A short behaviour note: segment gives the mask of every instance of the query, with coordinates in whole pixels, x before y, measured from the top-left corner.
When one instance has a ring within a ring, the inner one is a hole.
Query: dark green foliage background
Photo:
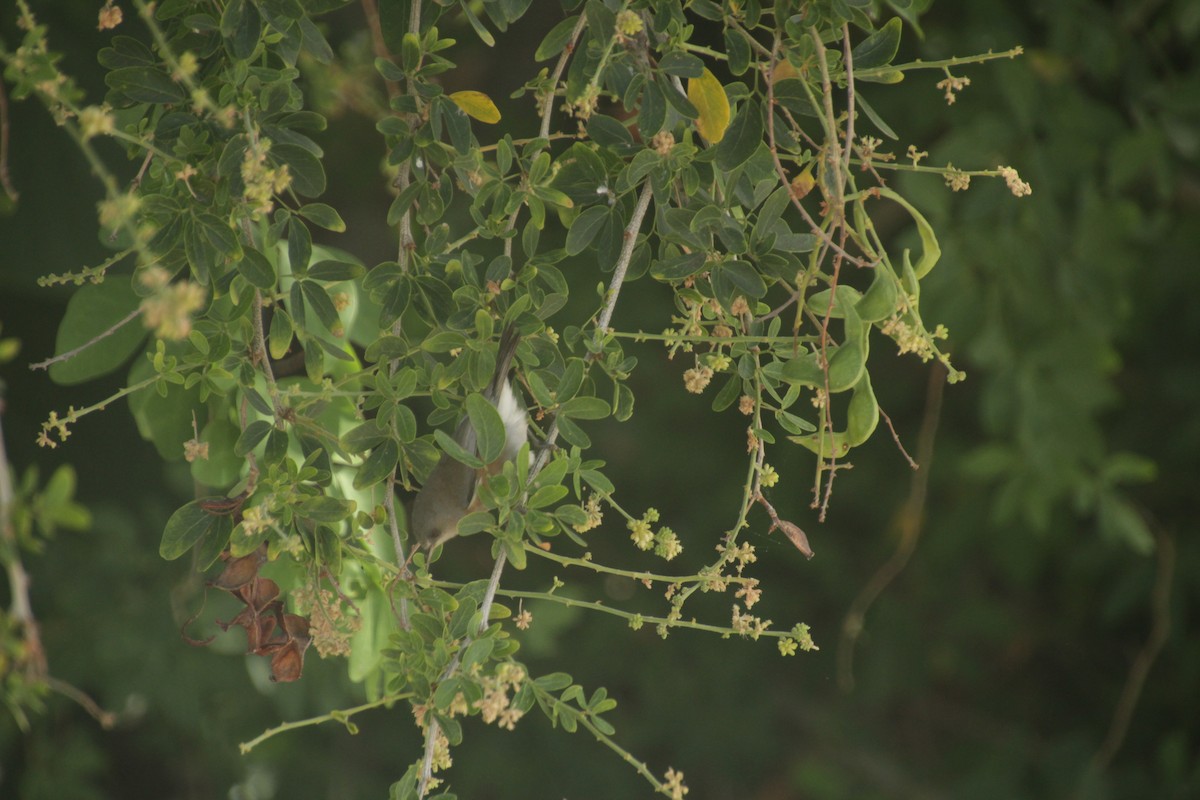
[[[870,611],[856,656],[857,690],[843,694],[835,681],[838,631],[851,599],[891,552],[910,474],[885,434],[876,435],[837,481],[830,522],[818,527],[807,508],[810,455],[795,448],[772,498],[783,515],[805,525],[818,556],[808,563],[777,535],[753,534],[764,584],[763,618],[808,621],[821,652],[782,659],[770,643],[724,642],[681,630],[665,642],[612,621],[537,605],[522,651],[534,670],[568,669],[585,686],[605,685],[621,705],[609,715],[621,743],[662,773],[669,765],[684,771],[693,798],[1069,797],[1104,737],[1132,660],[1148,636],[1155,557],[1134,551],[1099,497],[1120,498],[1176,545],[1170,635],[1133,716],[1124,748],[1086,797],[1193,797],[1200,794],[1200,641],[1195,634],[1200,568],[1194,508],[1200,449],[1200,304],[1200,63],[1200,8],[1188,1],[1133,3],[940,2],[922,19],[923,43],[906,31],[901,61],[1026,46],[1026,57],[958,71],[973,82],[948,109],[931,72],[868,96],[903,139],[963,168],[1013,164],[1035,191],[1017,201],[995,180],[952,195],[935,176],[899,180],[938,232],[945,253],[926,290],[927,316],[947,322],[957,363],[970,379],[946,390],[922,537],[911,563]],[[40,556],[27,556],[52,671],[126,718],[116,730],[103,732],[78,706],[55,695],[28,736],[0,718],[0,796],[26,798],[382,797],[421,747],[406,708],[369,712],[355,738],[334,724],[278,737],[244,758],[236,746],[276,723],[359,702],[341,664],[311,656],[302,682],[259,691],[231,633],[222,648],[193,649],[177,636],[190,567],[156,555],[163,522],[192,489],[185,468],[163,464],[122,407],[80,423],[65,448],[37,451],[33,438],[49,410],[102,397],[103,385],[58,388],[23,364],[49,356],[68,292],[36,288],[35,277],[100,261],[93,206],[100,194],[81,157],[38,105],[11,106],[11,166],[21,205],[0,221],[0,322],[25,343],[21,359],[5,367],[5,437],[16,468],[76,464],[81,498],[96,514],[90,533],[59,535]],[[644,344],[634,420],[590,427],[627,509],[655,505],[688,546],[687,565],[699,566],[735,514],[744,449],[743,422],[708,412],[710,400],[683,393],[677,365]],[[448,780],[463,798],[646,796],[647,784],[584,734],[569,737],[532,714],[513,734],[471,723]],[[331,187],[322,199],[340,210],[350,229],[335,242],[370,263],[391,257],[395,246],[382,221],[388,200],[377,169],[383,148],[369,120],[344,117],[322,135]],[[92,99],[102,96],[94,2],[30,3]],[[501,100],[520,84],[536,43],[555,20],[532,14],[520,23],[527,52],[476,50],[452,79]],[[914,446],[926,392],[926,371],[914,359],[882,360],[875,392],[908,446]],[[623,329],[665,327],[667,290],[637,282],[627,288],[616,316]],[[484,575],[491,565],[483,541],[457,542],[442,564],[455,577]],[[1148,484],[1106,484],[1122,451],[1153,459],[1158,477]],[[500,104],[514,137],[533,132],[528,99]],[[360,25],[356,5],[329,19],[335,38]],[[624,548],[626,532],[611,518],[592,540]],[[617,602],[629,588],[609,583],[598,590]],[[729,613],[724,600],[691,612]],[[9,42],[17,35],[7,14],[1,32]]]

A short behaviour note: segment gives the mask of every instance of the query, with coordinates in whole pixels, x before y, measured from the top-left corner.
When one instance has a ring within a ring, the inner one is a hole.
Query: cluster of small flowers
[[[584,510],[587,515],[587,519],[584,523],[572,525],[573,529],[579,533],[584,533],[597,527],[602,523],[602,511],[600,505],[600,497],[594,494],[589,496],[588,500],[584,506]]]
[[[688,793],[688,789],[684,783],[684,774],[669,767],[666,773],[663,788],[665,792],[669,793],[673,800],[683,800],[684,796]]]
[[[350,655],[350,639],[361,627],[361,618],[347,615],[337,597],[330,590],[308,584],[290,593],[298,612],[310,619],[310,631],[313,646],[322,657]]]
[[[652,137],[650,144],[651,149],[655,150],[659,155],[665,157],[669,155],[675,144],[675,140],[673,134],[669,131],[661,131]]]
[[[644,24],[639,14],[633,10],[626,9],[618,13],[616,19],[616,28],[618,33],[624,37],[630,37],[635,36],[644,29]]]
[[[947,72],[947,77],[936,84],[937,88],[944,90],[944,96],[948,105],[953,105],[956,101],[956,92],[960,91],[971,84],[970,78],[964,77],[958,77],[951,75]]]
[[[764,464],[761,469],[760,474],[761,485],[769,488],[777,485],[779,479],[779,475],[772,465],[768,464]]]
[[[944,179],[947,186],[956,192],[968,190],[970,184],[971,176],[963,171],[953,167],[953,164],[948,164]]]
[[[273,527],[276,521],[269,513],[265,503],[243,509],[241,525],[243,534],[247,537],[253,537]]]
[[[736,634],[747,635],[756,640],[769,629],[772,622],[749,614],[743,614],[740,605],[735,603],[733,607],[731,626]]]
[[[757,587],[759,583],[758,579],[748,579],[738,590],[735,594],[736,598],[743,600],[748,611],[761,598],[762,590]]]
[[[948,331],[944,325],[938,325],[933,334],[928,334],[924,331],[910,325],[899,317],[894,315],[881,325],[881,331],[892,338],[897,343],[900,355],[908,353],[914,353],[924,362],[928,361],[934,356],[934,339],[948,339]]]
[[[243,198],[251,206],[251,218],[257,219],[271,211],[274,205],[274,195],[281,193],[290,185],[292,180],[286,164],[273,168],[267,166],[267,158],[271,145],[270,140],[261,137],[251,143],[246,149],[241,168],[241,174],[244,184]]]
[[[156,336],[162,339],[177,340],[185,338],[192,331],[192,314],[204,307],[206,296],[205,289],[199,284],[189,281],[170,283],[170,274],[163,268],[155,266],[143,269],[138,278],[144,286],[153,291],[151,295],[143,299],[140,306],[146,327],[154,330]]]
[[[655,536],[655,554],[667,561],[671,560],[682,552],[683,547],[679,540],[677,535],[668,527],[662,527]]]
[[[90,105],[81,110],[78,117],[80,132],[84,139],[89,139],[95,136],[111,134],[115,128],[115,120],[108,105],[100,106]]]
[[[1004,178],[1009,189],[1016,197],[1029,196],[1032,192],[1032,188],[1030,184],[1021,180],[1019,175],[1016,169],[1010,166],[1001,166],[999,169],[1000,175]]]
[[[471,705],[479,711],[485,723],[497,722],[498,726],[512,731],[524,712],[510,706],[509,691],[517,692],[526,676],[524,668],[517,663],[507,662],[498,665],[494,676],[484,678],[482,682],[484,696]]]
[[[794,655],[798,648],[806,652],[820,650],[812,639],[809,626],[803,623],[799,623],[789,632],[789,636],[778,639],[778,648],[781,654],[785,656]]]
[[[76,421],[76,416],[74,408],[70,406],[66,418],[59,419],[57,412],[51,411],[47,421],[42,423],[41,431],[37,439],[38,446],[55,449],[58,443],[50,438],[50,432],[55,432],[61,442],[65,442],[71,434],[68,425]]]
[[[894,161],[896,155],[889,153],[877,153],[877,148],[883,144],[882,140],[876,137],[871,136],[867,136],[860,139],[860,146],[859,148],[861,156],[864,161],[869,161],[873,159],[885,162]]]
[[[700,366],[686,370],[683,376],[686,390],[690,393],[699,394],[703,392],[710,382],[714,373],[710,367],[706,366]]]

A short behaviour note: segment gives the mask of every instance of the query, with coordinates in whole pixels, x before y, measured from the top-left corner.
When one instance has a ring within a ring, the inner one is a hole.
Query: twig
[[[1157,565],[1151,600],[1152,621],[1149,636],[1133,662],[1114,712],[1107,735],[1082,776],[1076,796],[1081,796],[1089,778],[1100,774],[1106,769],[1122,746],[1150,670],[1168,639],[1170,631],[1170,594],[1175,566],[1175,544],[1172,536],[1165,532],[1160,532],[1157,537]]]
[[[608,299],[599,319],[598,335],[606,328],[613,315],[618,295],[632,256],[633,249],[652,194],[651,186],[648,181],[644,186],[633,215],[623,234],[624,241],[608,291]],[[431,718],[425,734],[424,755],[419,773],[418,798],[425,798],[432,775],[432,763],[434,744],[440,729],[436,718]],[[480,606],[481,618],[479,634],[486,630],[491,608],[499,588],[499,583],[506,560],[506,552],[502,549],[496,560],[491,576]],[[545,444],[530,471],[529,480],[533,480],[549,458],[549,453],[558,434],[557,418],[548,430]],[[458,668],[460,661],[457,654],[443,673],[442,680],[449,678]]]
[[[854,137],[855,107],[855,92],[852,47],[851,49],[848,23],[843,23],[843,44],[844,54],[843,58],[846,82],[847,104],[847,121],[842,168],[843,174],[848,174],[850,158],[852,153]]]
[[[19,198],[19,193],[11,181],[8,165],[9,120],[6,88],[3,81],[0,81],[0,187],[14,204]]]
[[[370,31],[373,50],[377,57],[391,62],[392,56],[388,49],[382,33],[382,27],[378,10],[377,0],[362,0],[363,13]],[[384,82],[389,98],[394,99],[400,96],[402,92],[398,82],[384,78]],[[414,13],[420,14],[419,7]],[[419,1],[413,4],[419,6]]]
[[[840,247],[824,229],[818,225],[796,195],[791,191],[790,184],[779,155],[774,129],[775,111],[774,80],[771,74],[774,69],[779,42],[776,41],[769,66],[766,81],[768,93],[767,118],[767,129],[769,149],[782,186],[786,187],[793,205],[799,212],[813,234],[818,236],[830,247],[857,266],[862,267],[868,266],[868,262],[853,256]]]
[[[313,726],[330,721],[338,721],[348,725],[348,719],[361,712],[382,706],[386,706],[401,700],[411,697],[411,693],[407,692],[388,696],[352,708],[339,710],[315,717],[291,722],[287,722],[266,731],[248,742],[239,744],[239,752],[244,755],[248,753],[264,741],[280,733],[304,727]]]
[[[145,157],[138,171],[130,185],[129,192],[135,191],[139,188],[147,170],[154,156],[156,151],[152,149],[147,149]]]
[[[539,130],[539,138],[545,138],[549,137],[549,132],[554,100],[557,95],[557,86],[570,56],[573,52],[580,36],[586,24],[587,15],[581,14],[564,49],[561,54],[550,77],[550,89],[543,101],[541,113],[541,124]]]
[[[263,312],[263,304],[261,291],[255,290],[252,312],[254,355],[253,359],[260,363],[272,400],[272,404],[277,417],[281,415],[282,410],[278,397],[278,391],[271,365],[265,341],[262,316]]]
[[[120,714],[104,709],[91,697],[77,687],[65,681],[48,675],[45,679],[48,687],[52,690],[74,701],[99,723],[102,728],[106,730],[112,729],[120,719]]]
[[[837,677],[839,686],[846,692],[854,688],[853,662],[855,646],[862,629],[865,616],[871,605],[893,580],[903,571],[914,551],[922,529],[934,441],[939,421],[943,391],[946,382],[943,368],[936,366],[930,371],[925,412],[918,439],[918,460],[925,467],[913,473],[909,495],[900,511],[899,525],[901,537],[891,557],[876,572],[854,599],[843,621],[837,656]]]
[[[388,519],[390,531],[393,542],[395,558],[401,569],[401,578],[406,580],[410,578],[407,558],[400,534],[395,503],[395,472],[394,471],[388,477],[384,504]],[[401,627],[405,630],[410,629],[407,598],[401,598],[400,609],[398,616]]]
[[[91,339],[75,348],[40,362],[28,365],[31,370],[47,369],[53,364],[68,360],[88,348],[96,344],[114,333],[137,317],[142,312],[138,306],[125,317]]]
[[[879,406],[879,413],[884,419],[891,433],[893,440],[910,467],[914,470],[919,470],[920,464],[911,457],[904,447],[889,415]]]
[[[419,775],[418,798],[426,797],[432,777],[432,762],[436,741],[441,727],[431,712],[425,736],[424,753]],[[501,549],[494,565],[492,573],[480,606],[481,619],[476,635],[482,634],[487,628],[490,611],[499,587],[499,583],[506,560],[506,551]],[[443,672],[441,680],[445,681],[455,673],[461,662],[461,654],[473,637],[468,638]]]
[[[651,183],[647,180],[644,185],[629,223],[623,232],[623,240],[622,247],[607,294],[606,304],[600,315],[597,325],[600,336],[606,330],[611,320],[623,281],[631,261],[637,238],[652,195]]]
[[[7,568],[11,597],[11,617],[20,629],[28,652],[27,660],[36,678],[46,678],[48,670],[45,653],[41,643],[39,626],[34,614],[29,594],[30,580],[21,560],[19,546],[12,524],[12,513],[15,497],[4,440],[2,424],[0,424],[0,534],[9,553]],[[4,410],[3,399],[0,397],[0,421]]]
[[[550,79],[550,88],[543,101],[540,115],[539,138],[548,139],[550,135],[550,126],[554,101],[557,95],[557,86],[568,61],[586,24],[586,15],[581,14],[564,49],[560,55]],[[506,232],[514,229],[518,220],[522,206],[519,205],[510,216],[506,224]],[[506,236],[503,243],[504,255],[511,258],[514,237]]]

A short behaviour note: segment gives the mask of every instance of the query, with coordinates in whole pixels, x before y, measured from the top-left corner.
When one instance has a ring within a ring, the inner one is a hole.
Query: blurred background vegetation
[[[772,644],[715,640],[684,630],[661,642],[650,627],[634,633],[617,620],[537,605],[521,651],[536,673],[564,669],[589,688],[604,684],[621,704],[610,716],[620,742],[662,774],[668,765],[684,771],[693,798],[1179,798],[1200,796],[1200,553],[1194,504],[1200,472],[1200,62],[1200,4],[1187,0],[936,3],[922,19],[923,41],[907,27],[900,62],[1025,46],[1025,57],[962,70],[972,83],[947,107],[932,71],[866,93],[900,137],[898,155],[909,143],[963,169],[1013,164],[1035,192],[1017,201],[998,180],[952,194],[935,175],[895,178],[937,229],[945,253],[926,290],[926,317],[947,323],[957,364],[970,378],[938,395],[926,366],[877,347],[875,390],[910,452],[936,428],[932,460],[912,474],[883,428],[837,481],[829,522],[819,526],[808,508],[812,464],[806,451],[779,449],[773,503],[806,528],[818,557],[808,563],[777,534],[755,531],[764,618],[808,621],[821,651],[782,659]],[[341,662],[312,658],[299,684],[269,685],[232,633],[207,650],[189,647],[178,635],[199,594],[187,561],[164,563],[156,553],[164,520],[192,491],[186,467],[163,463],[122,406],[80,424],[65,448],[37,450],[34,436],[49,410],[93,401],[119,386],[119,376],[79,387],[59,388],[25,365],[50,355],[69,290],[37,288],[36,277],[100,262],[106,252],[95,231],[96,186],[78,152],[37,104],[10,104],[10,167],[21,201],[0,216],[0,322],[23,343],[22,355],[2,368],[6,446],[16,472],[74,464],[80,499],[94,516],[86,533],[60,532],[39,555],[25,555],[51,672],[119,716],[106,731],[75,702],[53,693],[27,733],[0,713],[0,796],[26,798],[381,798],[421,747],[407,708],[364,714],[357,737],[334,724],[277,737],[243,758],[236,746],[276,723],[360,702]],[[700,566],[737,512],[745,423],[682,391],[682,365],[643,344],[634,419],[593,427],[625,508],[657,507],[686,543],[685,566]],[[511,733],[472,723],[447,778],[462,798],[610,798],[648,795],[645,783],[603,747],[532,716]],[[371,264],[394,254],[380,142],[371,122],[345,107],[323,136],[331,188],[323,200],[338,208],[350,227],[335,243]],[[558,17],[532,13],[492,51],[461,30],[453,88],[481,89],[501,102],[531,74],[533,48]],[[105,91],[94,54],[109,38],[96,32],[97,1],[43,0],[30,4],[94,103]],[[642,280],[623,295],[616,323],[625,330],[665,328],[668,294]],[[482,577],[490,567],[485,541],[466,540],[447,550],[446,573]],[[360,8],[356,3],[325,19],[342,48],[364,48]],[[528,98],[501,103],[507,131],[528,136],[535,126]],[[313,92],[334,106],[362,83],[313,74]],[[579,592],[626,602],[632,587],[573,575]],[[841,634],[849,612],[873,598],[851,652]],[[592,537],[598,554],[627,535],[612,519]],[[0,15],[0,35],[11,45],[19,34],[9,11]],[[130,178],[136,168],[113,146],[102,152]],[[530,569],[512,583],[543,586],[551,575]],[[577,286],[589,293],[599,277],[577,273]],[[725,601],[692,611],[727,616]],[[1137,663],[1151,668],[1136,697]],[[141,35],[129,13],[120,33]],[[892,237],[912,235],[898,217]]]

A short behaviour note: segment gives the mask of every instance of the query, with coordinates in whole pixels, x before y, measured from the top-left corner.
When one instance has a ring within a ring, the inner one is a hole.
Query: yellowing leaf
[[[723,87],[717,78],[706,68],[699,78],[689,79],[687,94],[689,100],[699,112],[695,122],[697,130],[709,144],[715,144],[723,138],[730,122],[731,113],[729,104]]]
[[[449,95],[449,99],[456,103],[466,114],[484,123],[494,124],[500,121],[501,115],[498,109],[489,96],[484,93],[476,91],[458,91]]]
[[[772,75],[772,81],[777,82],[785,79],[798,77],[798,73],[791,63],[785,60],[781,60],[777,62]]]

